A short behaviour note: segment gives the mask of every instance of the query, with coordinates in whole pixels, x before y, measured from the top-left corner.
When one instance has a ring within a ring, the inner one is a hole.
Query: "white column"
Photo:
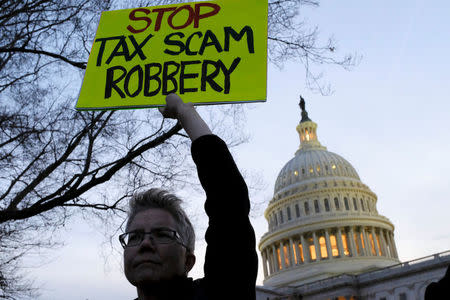
[[[294,240],[294,244],[295,244],[294,246],[296,250],[297,264],[300,265],[302,263],[300,251],[299,242],[298,240]]]
[[[381,229],[380,227],[380,233],[379,233],[381,245],[382,245],[382,251],[384,255],[384,256],[389,257],[389,254],[387,250],[386,241],[384,235],[384,229]]]
[[[359,232],[357,232],[357,239],[359,247],[361,254],[361,255],[365,256],[367,255],[365,249],[365,247],[363,247],[363,243],[364,241],[362,239],[361,235],[361,231]]]
[[[395,243],[394,237],[392,232],[389,232],[391,241],[392,241],[392,246],[395,256],[395,258],[398,258],[398,254]]]
[[[366,253],[367,256],[372,256],[370,241],[367,235],[364,227],[362,227],[362,229],[360,230],[362,230],[364,242]]]
[[[267,278],[268,277],[267,266],[267,259],[265,251],[262,251],[261,253],[263,265],[264,278]]]
[[[329,233],[327,228],[325,231],[326,246],[328,255],[328,259],[333,259],[331,247],[331,243]]]
[[[356,244],[354,238],[354,232],[353,227],[350,227],[349,233],[347,235],[348,243],[350,248],[350,252],[352,256],[352,257],[356,257],[360,254],[358,254]]]
[[[272,249],[273,253],[274,261],[275,272],[278,272],[280,268],[278,263],[278,259],[276,249],[274,244],[272,244]]]
[[[269,248],[266,248],[266,255],[268,259],[269,267],[269,271],[270,275],[274,273],[273,260],[273,258],[269,250]]]
[[[371,230],[371,231],[373,239],[374,245],[376,256],[379,256],[379,249],[376,237],[375,229],[372,225]]]
[[[312,235],[313,235],[313,239],[316,255],[316,261],[320,261],[321,260],[320,249],[319,244],[315,233],[313,230]]]
[[[300,235],[302,247],[303,248],[303,252],[305,263],[309,263],[311,260],[310,251],[309,246],[305,238],[304,239],[304,234],[302,234]]]
[[[295,260],[293,250],[293,242],[292,238],[289,238],[289,256],[290,266],[296,265],[295,264]]]
[[[338,227],[336,232],[336,236],[338,248],[340,258],[341,257],[345,257],[345,255],[342,238],[342,233],[340,228]],[[349,247],[349,243],[348,238],[347,236],[347,247]]]
[[[283,271],[285,268],[286,270],[285,258],[284,254],[284,250],[283,247],[284,249],[283,241],[280,241],[280,251],[281,263]]]

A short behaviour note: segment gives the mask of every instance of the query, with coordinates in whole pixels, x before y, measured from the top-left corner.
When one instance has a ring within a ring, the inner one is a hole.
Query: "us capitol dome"
[[[281,170],[275,183],[274,194],[265,212],[269,230],[261,238],[259,246],[263,262],[264,286],[276,287],[296,286],[342,274],[358,274],[399,263],[394,237],[394,227],[389,219],[379,214],[376,207],[377,197],[361,179],[352,165],[340,155],[330,152],[319,142],[317,134],[317,124],[310,119],[305,109],[305,101],[301,98],[302,117],[297,129],[300,139],[300,146],[293,157]]]

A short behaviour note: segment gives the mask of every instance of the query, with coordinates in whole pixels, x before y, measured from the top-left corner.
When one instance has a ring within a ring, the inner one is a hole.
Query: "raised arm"
[[[210,299],[220,300],[225,299],[241,299],[250,300],[255,299],[255,286],[257,271],[257,260],[255,234],[249,219],[250,204],[247,186],[236,165],[226,145],[219,137],[212,135],[210,130],[195,110],[191,104],[184,104],[178,96],[170,94],[167,98],[167,106],[161,110],[164,116],[178,119],[192,140],[192,156],[197,168],[199,178],[206,195],[205,210],[209,218],[209,224],[205,236],[207,246],[204,269],[205,277],[200,281]],[[232,287],[223,288],[228,285]]]
[[[188,135],[192,141],[194,141],[201,136],[206,135],[212,134],[208,126],[204,121],[199,115],[191,103],[184,103],[178,95],[174,94],[169,94],[166,98],[166,106],[159,109],[163,116],[169,118],[178,119]]]

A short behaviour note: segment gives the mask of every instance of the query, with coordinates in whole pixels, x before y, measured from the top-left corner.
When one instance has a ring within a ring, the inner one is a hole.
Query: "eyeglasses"
[[[179,234],[174,230],[166,228],[155,228],[149,232],[139,231],[135,231],[129,232],[119,235],[119,240],[123,248],[137,246],[141,244],[145,237],[145,235],[149,235],[152,242],[158,244],[168,244],[177,243],[183,246],[187,249],[187,246],[182,243]]]

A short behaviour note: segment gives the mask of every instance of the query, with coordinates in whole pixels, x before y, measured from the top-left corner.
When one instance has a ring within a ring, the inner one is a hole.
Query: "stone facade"
[[[301,285],[291,285],[278,288],[262,287],[257,287],[257,300],[268,300],[295,299],[310,300],[314,299],[321,300],[350,300],[354,299],[363,300],[423,300],[426,287],[432,282],[436,282],[444,276],[447,268],[450,264],[450,251],[440,253],[419,259],[398,264],[376,270],[355,275],[343,274],[325,279]]]

